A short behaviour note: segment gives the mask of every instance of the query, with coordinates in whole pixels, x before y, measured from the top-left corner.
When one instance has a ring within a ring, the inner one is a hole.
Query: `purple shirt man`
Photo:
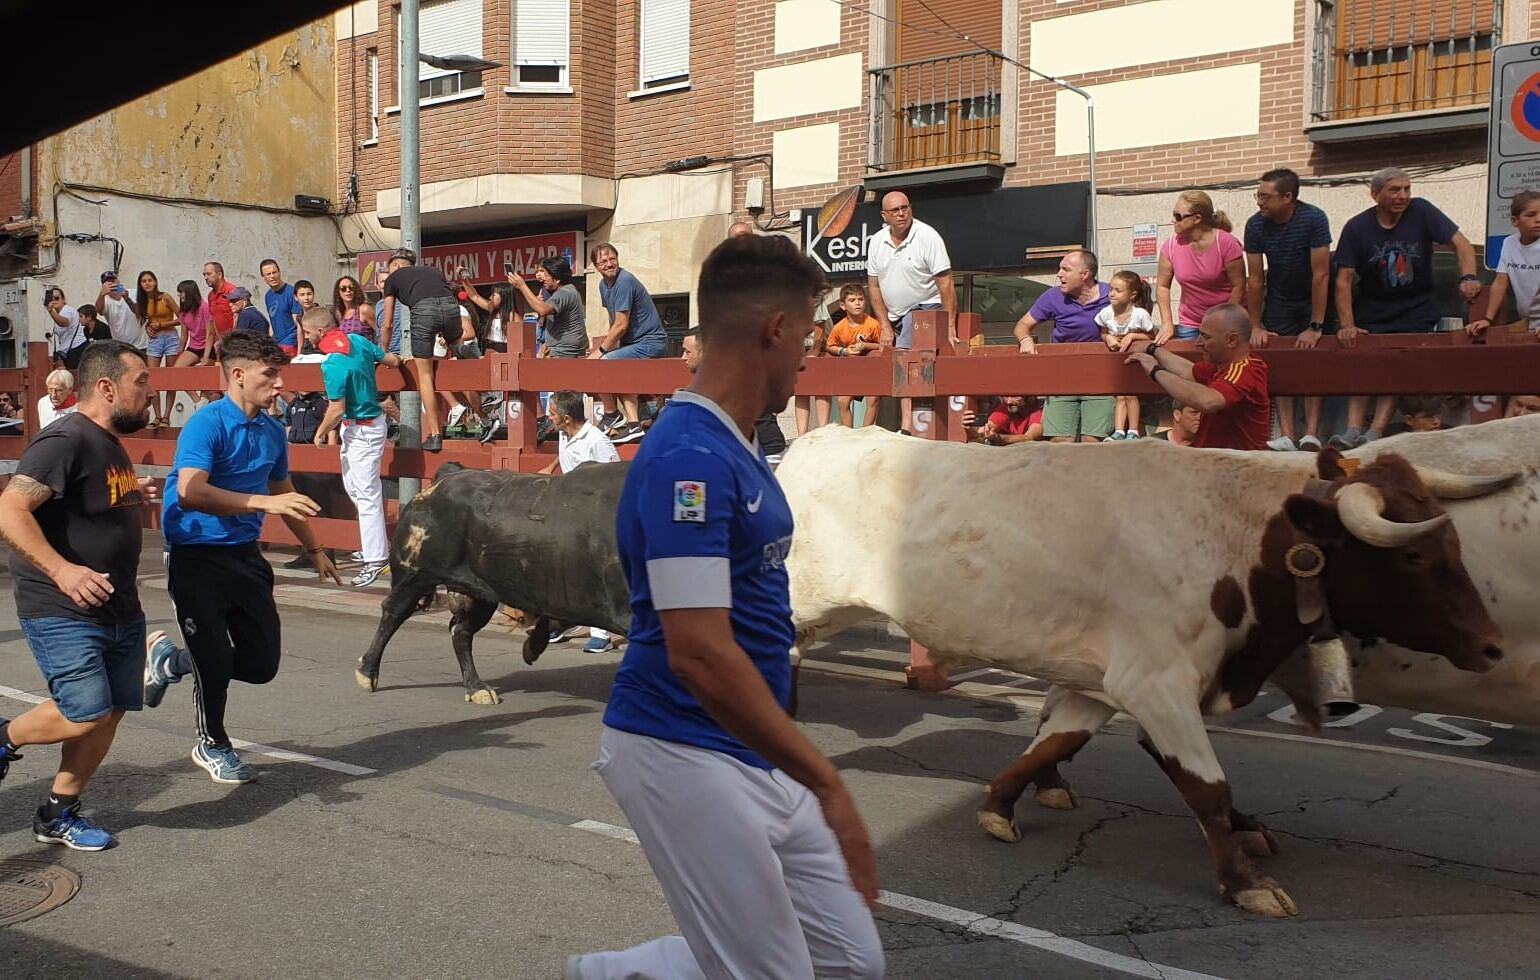
[[[1095,342],[1100,340],[1100,331],[1095,322],[1096,315],[1108,305],[1109,285],[1097,280],[1097,268],[1095,256],[1085,251],[1074,251],[1065,256],[1058,271],[1059,287],[1045,292],[1018,323],[1015,329],[1022,353],[1033,353],[1036,347],[1030,331],[1041,321],[1053,319],[1054,327],[1050,339],[1050,343]]]

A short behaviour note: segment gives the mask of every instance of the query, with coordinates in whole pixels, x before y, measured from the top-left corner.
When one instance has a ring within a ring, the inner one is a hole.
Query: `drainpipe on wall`
[[[33,217],[32,186],[32,159],[33,147],[29,145],[20,149],[21,213],[21,217],[28,218]]]

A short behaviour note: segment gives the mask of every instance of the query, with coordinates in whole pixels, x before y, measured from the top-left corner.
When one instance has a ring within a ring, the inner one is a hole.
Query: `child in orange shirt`
[[[853,283],[843,286],[840,293],[841,303],[846,315],[832,330],[826,342],[826,350],[836,356],[863,356],[880,348],[881,331],[877,319],[867,315],[867,297],[864,289],[860,284]],[[840,415],[847,425],[852,424],[853,396],[837,396]],[[875,418],[875,400],[867,404],[862,426],[871,425]]]

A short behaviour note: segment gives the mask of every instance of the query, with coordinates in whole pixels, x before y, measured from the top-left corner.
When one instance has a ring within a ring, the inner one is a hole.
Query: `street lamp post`
[[[400,220],[401,246],[421,255],[420,174],[420,119],[418,61],[446,70],[488,70],[501,67],[500,63],[466,55],[437,56],[419,51],[419,0],[401,0],[400,62],[398,68],[401,139],[400,154]],[[421,445],[421,402],[416,388],[400,392],[399,447],[417,450]],[[412,476],[399,479],[398,502],[404,506],[420,491],[420,480]],[[410,337],[402,337],[402,343],[410,354]]]

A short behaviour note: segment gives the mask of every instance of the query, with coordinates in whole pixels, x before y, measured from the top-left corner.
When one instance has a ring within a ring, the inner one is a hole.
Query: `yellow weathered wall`
[[[275,38],[225,62],[66,131],[45,143],[44,193],[54,181],[109,187],[134,193],[193,198],[204,201],[291,207],[296,192],[331,198],[336,187],[335,80],[332,18],[327,18]]]

